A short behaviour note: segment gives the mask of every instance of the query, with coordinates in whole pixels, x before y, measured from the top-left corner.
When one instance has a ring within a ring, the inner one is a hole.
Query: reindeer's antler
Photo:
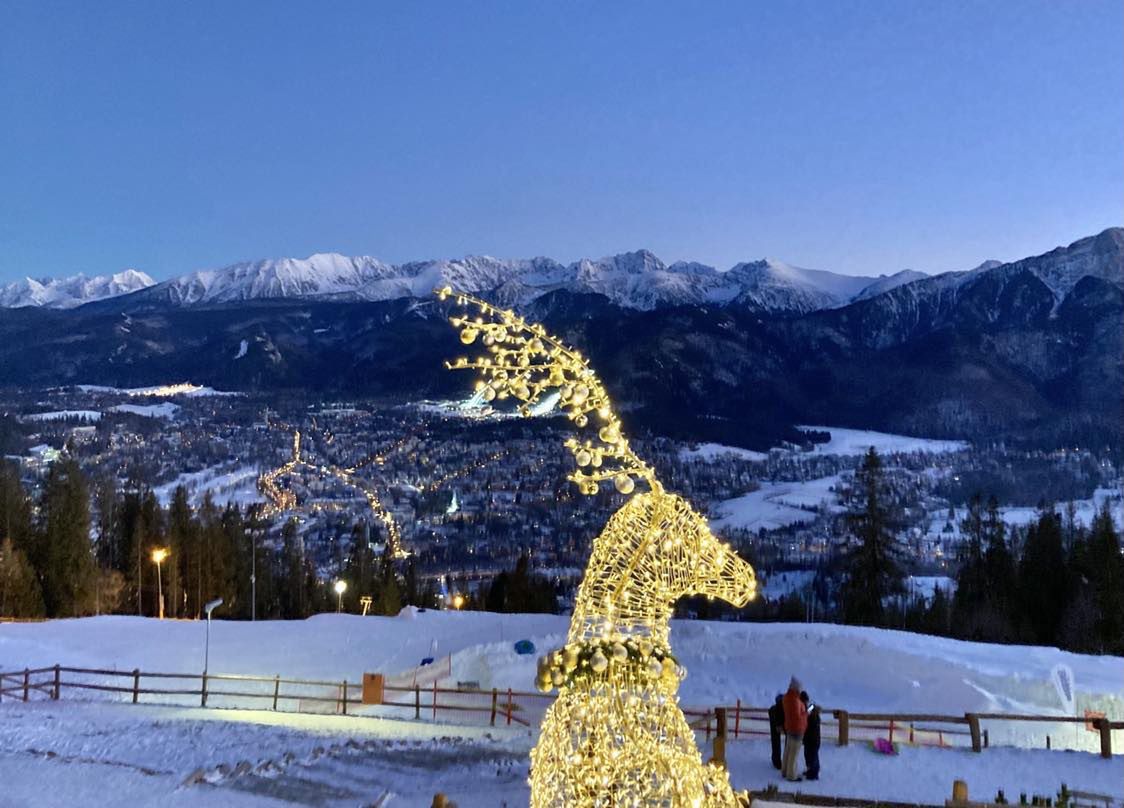
[[[435,292],[441,301],[453,297],[459,307],[476,309],[477,315],[451,316],[450,323],[459,329],[461,341],[466,345],[483,344],[485,355],[472,359],[462,357],[445,364],[452,369],[472,368],[481,372],[476,388],[485,400],[513,398],[520,402],[519,409],[525,415],[530,415],[532,407],[552,391],[558,391],[560,406],[577,428],[584,430],[598,427],[595,439],[569,438],[565,444],[574,455],[579,467],[569,478],[586,494],[595,494],[601,481],[612,479],[619,493],[628,494],[634,490],[634,478],[646,482],[653,491],[662,491],[653,469],[634,453],[622,433],[620,421],[601,382],[580,353],[546,332],[542,325],[528,323],[512,311],[495,307],[485,301],[444,287]]]

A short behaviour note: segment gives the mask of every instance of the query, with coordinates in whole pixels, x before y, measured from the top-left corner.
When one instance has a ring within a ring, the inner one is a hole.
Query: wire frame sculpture
[[[515,313],[445,287],[436,293],[442,301],[451,298],[466,314],[449,317],[464,345],[482,345],[482,355],[446,363],[451,368],[478,371],[477,391],[485,401],[513,399],[525,416],[546,395],[557,390],[561,407],[582,436],[565,441],[579,467],[569,476],[584,494],[593,494],[608,480],[620,494],[633,495],[611,518],[596,540],[580,587],[565,646],[539,659],[537,687],[560,692],[544,718],[540,737],[531,755],[531,808],[605,808],[621,806],[738,806],[746,799],[733,791],[724,768],[703,763],[692,732],[678,704],[677,691],[684,674],[668,643],[674,603],[685,595],[707,595],[742,607],[757,594],[753,568],[710,532],[706,520],[683,499],[664,490],[651,467],[633,453],[603,385],[581,354]],[[648,490],[634,492],[638,481]]]

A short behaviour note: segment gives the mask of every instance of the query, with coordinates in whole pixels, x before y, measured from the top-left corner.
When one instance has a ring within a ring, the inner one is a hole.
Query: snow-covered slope
[[[29,277],[0,286],[0,307],[14,307],[37,306],[52,308],[70,308],[94,301],[123,295],[153,286],[156,282],[145,273],[131,268],[112,275],[88,277],[81,274],[61,279],[35,279]]]

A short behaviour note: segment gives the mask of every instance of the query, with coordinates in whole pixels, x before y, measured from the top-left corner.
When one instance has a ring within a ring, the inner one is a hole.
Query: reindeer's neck
[[[647,637],[657,644],[667,645],[669,637],[669,623],[673,610],[672,604],[660,601],[641,583],[635,583],[631,580],[628,555],[611,557],[595,548],[579,590],[569,631],[568,642],[577,643],[588,639]]]

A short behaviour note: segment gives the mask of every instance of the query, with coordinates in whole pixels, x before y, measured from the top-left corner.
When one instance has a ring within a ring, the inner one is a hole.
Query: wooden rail
[[[206,708],[213,698],[260,700],[276,712],[295,702],[298,713],[302,703],[330,705],[342,716],[363,705],[361,684],[340,680],[317,680],[234,674],[190,674],[154,671],[99,669],[58,666],[0,672],[0,700],[27,702],[36,697],[59,700],[64,689],[127,695],[133,704],[141,703],[141,696],[190,697]],[[1006,713],[966,713],[962,715],[923,713],[866,713],[822,709],[821,738],[846,746],[852,739],[882,737],[918,745],[970,747],[978,753],[990,745],[984,722],[1088,723],[1099,735],[1101,756],[1112,757],[1112,732],[1124,730],[1124,721],[1067,716],[1026,715]],[[425,687],[383,686],[387,696],[379,706],[404,710],[416,720],[438,720],[440,712],[485,715],[489,724],[531,726],[538,723],[538,712],[554,700],[554,695],[508,689],[443,688],[435,684]],[[768,709],[746,706],[739,699],[735,704],[683,710],[691,728],[724,747],[726,740],[769,736]],[[142,680],[155,680],[168,685],[142,687]],[[77,677],[102,677],[102,681],[84,681]],[[260,685],[256,691],[238,685]]]

